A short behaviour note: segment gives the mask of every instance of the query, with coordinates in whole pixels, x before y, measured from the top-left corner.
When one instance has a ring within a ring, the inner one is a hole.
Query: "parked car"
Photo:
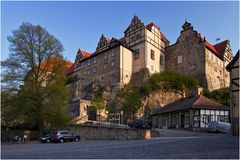
[[[147,121],[140,119],[136,120],[133,121],[129,122],[128,121],[128,126],[132,128],[143,129],[151,129],[152,128],[151,124]]]
[[[49,132],[51,133],[48,133],[42,136],[41,140],[39,140],[43,143],[50,143],[51,141],[51,137],[53,136],[53,132]]]
[[[80,140],[81,136],[80,138],[80,135],[66,130],[59,130],[61,131],[57,131],[53,132],[53,134],[51,138],[51,141],[58,142],[62,143],[66,141],[76,141],[76,142]]]
[[[215,121],[211,121],[210,123],[209,121],[208,128],[208,132],[212,132],[219,133],[219,132],[226,133],[230,133],[231,124],[230,123]]]

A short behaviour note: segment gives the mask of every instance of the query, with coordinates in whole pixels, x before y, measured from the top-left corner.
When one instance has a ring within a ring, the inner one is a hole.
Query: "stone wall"
[[[166,70],[171,70],[184,74],[190,75],[195,77],[200,81],[200,85],[204,87],[205,88],[207,88],[206,78],[205,71],[205,50],[204,43],[199,43],[200,39],[197,36],[197,32],[191,29],[186,30],[182,32],[176,43],[166,48]]]
[[[97,126],[79,125],[72,125],[65,128],[67,129],[80,134],[82,140],[88,140],[92,139],[99,140],[112,140],[116,139],[121,140],[125,140],[144,139],[148,139],[151,137],[151,133],[150,130],[141,129],[123,128],[106,127],[102,126]],[[158,134],[157,133],[153,131],[152,134],[154,136],[158,136]]]
[[[35,140],[39,138],[39,134],[37,130],[30,131],[30,130],[14,129],[8,129],[1,127],[1,142],[10,142],[10,140],[12,140],[16,135],[21,136],[21,135],[25,135],[27,136],[27,140]]]

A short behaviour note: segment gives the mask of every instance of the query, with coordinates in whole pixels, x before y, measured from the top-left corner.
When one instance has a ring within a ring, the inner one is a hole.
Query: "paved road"
[[[42,144],[38,142],[33,142],[25,144],[17,144],[13,145],[5,144],[1,145],[1,158],[5,159],[8,158],[18,158],[25,159],[29,158],[34,159],[39,158],[44,159],[46,158],[55,159],[59,158],[64,159],[82,159],[90,158],[94,159],[99,158],[103,159],[112,158],[112,159],[119,158],[123,159],[127,158],[134,159],[148,158],[169,159],[176,158],[180,159],[185,158],[189,158],[193,159],[198,158],[214,158],[218,159],[222,158],[226,159],[230,158],[235,159],[239,159],[239,146],[238,137],[233,137],[226,134],[220,134],[200,133],[183,131],[169,130],[160,130],[161,136],[150,140],[127,140],[123,141],[117,140],[112,141],[102,140],[92,140],[76,142],[72,142],[61,144],[58,143]]]

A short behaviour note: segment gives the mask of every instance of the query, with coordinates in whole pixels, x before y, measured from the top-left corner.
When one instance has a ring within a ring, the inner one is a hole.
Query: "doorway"
[[[184,123],[185,117],[184,119],[184,114],[181,114],[181,128],[184,128]]]

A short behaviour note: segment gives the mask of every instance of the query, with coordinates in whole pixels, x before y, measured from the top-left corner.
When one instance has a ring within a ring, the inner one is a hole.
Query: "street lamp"
[[[120,112],[121,116],[121,124],[123,124],[123,111]]]

